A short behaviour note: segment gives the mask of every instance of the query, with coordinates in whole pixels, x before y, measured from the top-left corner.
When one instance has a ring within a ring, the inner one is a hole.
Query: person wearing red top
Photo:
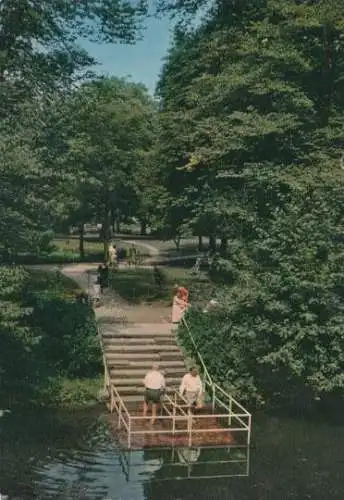
[[[188,306],[188,294],[189,296],[188,290],[184,287],[176,285],[174,288],[174,292],[172,312],[172,324],[177,325],[180,321]]]

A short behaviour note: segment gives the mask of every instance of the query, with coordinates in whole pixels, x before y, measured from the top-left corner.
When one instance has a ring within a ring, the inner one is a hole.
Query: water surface
[[[344,500],[344,425],[261,416],[255,416],[249,462],[250,471],[247,477],[247,450],[234,448],[208,449],[149,450],[121,453],[107,425],[108,414],[103,413],[103,407],[85,411],[45,411],[21,414],[12,413],[0,419],[0,492],[11,500],[197,500]]]

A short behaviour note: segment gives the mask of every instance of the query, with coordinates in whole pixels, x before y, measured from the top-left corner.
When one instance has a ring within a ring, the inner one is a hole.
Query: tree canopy
[[[213,336],[207,329],[207,343],[200,328],[200,344],[205,346],[204,354],[215,371],[228,380],[227,366],[238,365],[233,356],[243,361],[242,368],[228,378],[242,390],[242,382],[246,379],[245,391],[283,399],[283,383],[295,389],[299,382],[312,394],[322,394],[342,387],[342,365],[343,338],[337,327],[342,320],[342,245],[338,242],[342,231],[342,206],[343,172],[340,166],[343,142],[343,102],[341,89],[344,55],[344,9],[335,1],[302,2],[272,0],[259,2],[227,2],[227,9],[215,1],[200,27],[184,34],[178,32],[162,72],[159,84],[162,155],[161,182],[171,202],[160,208],[165,217],[173,217],[176,205],[180,205],[179,226],[190,226],[194,233],[222,239],[224,252],[212,263],[230,287],[221,299],[226,306],[228,327],[219,334],[219,326],[216,321]],[[279,389],[273,387],[267,374],[273,372],[282,385]],[[224,341],[234,348],[232,353],[221,350]],[[219,353],[213,364],[206,352]],[[238,342],[239,349],[248,349],[250,358],[235,348]]]
[[[148,223],[161,237],[178,240],[186,234],[209,238],[213,256],[209,261],[211,278],[218,281],[222,314],[209,321],[201,314],[192,317],[211,370],[233,390],[260,400],[291,401],[301,394],[311,399],[343,390],[344,340],[340,326],[343,321],[343,168],[343,137],[344,7],[336,0],[213,0],[160,0],[157,9],[177,18],[174,40],[163,65],[154,101],[143,86],[115,78],[96,78],[88,73],[93,59],[77,46],[80,36],[103,41],[134,42],[141,32],[147,2],[106,1],[10,2],[5,0],[0,3],[0,58],[1,98],[0,149],[2,154],[0,204],[0,246],[12,255],[23,245],[34,249],[43,230],[49,229],[57,217],[65,217],[81,226],[92,216],[104,224],[106,254],[109,228],[115,213],[138,217],[144,229]]]

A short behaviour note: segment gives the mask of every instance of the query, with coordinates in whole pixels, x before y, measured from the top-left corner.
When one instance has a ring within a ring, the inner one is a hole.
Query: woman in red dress
[[[188,294],[189,296],[188,290],[184,287],[176,285],[174,288],[174,292],[172,312],[172,323],[176,325],[179,323],[188,306]]]

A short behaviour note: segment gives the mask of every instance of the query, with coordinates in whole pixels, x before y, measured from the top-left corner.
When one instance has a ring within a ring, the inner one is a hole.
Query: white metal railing
[[[211,393],[212,398],[211,413],[201,414],[193,414],[186,399],[177,391],[164,395],[161,406],[161,414],[156,417],[163,425],[150,429],[144,425],[152,417],[140,415],[130,412],[115,386],[111,381],[110,373],[107,362],[101,331],[98,326],[98,335],[102,352],[104,367],[104,387],[109,395],[109,411],[117,413],[117,426],[119,430],[125,429],[127,437],[127,449],[132,449],[134,436],[159,435],[170,436],[172,445],[174,436],[186,434],[188,446],[193,446],[195,436],[207,433],[211,434],[240,432],[246,434],[246,445],[250,445],[251,433],[251,414],[238,402],[232,396],[228,394],[212,380],[201,356],[187,324],[184,319],[184,323],[187,327],[204,373],[203,381],[205,390]],[[209,419],[214,423],[209,427]]]

